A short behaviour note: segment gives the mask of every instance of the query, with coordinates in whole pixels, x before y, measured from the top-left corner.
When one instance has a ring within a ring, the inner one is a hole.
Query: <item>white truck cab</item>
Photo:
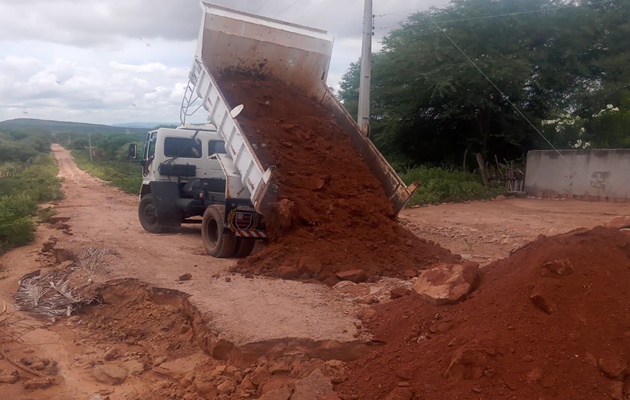
[[[130,156],[140,158],[143,180],[140,192],[139,219],[144,229],[152,233],[161,233],[165,227],[180,227],[182,223],[201,223],[204,246],[209,254],[218,257],[244,257],[250,254],[254,245],[254,240],[266,237],[262,216],[256,212],[251,202],[249,190],[243,185],[240,174],[235,170],[232,161],[226,154],[225,142],[213,124],[182,126],[176,129],[160,128],[147,134],[142,152],[139,156],[134,145],[130,146]]]
[[[184,181],[193,178],[225,179],[216,154],[225,154],[225,143],[218,133],[213,125],[202,125],[200,126],[188,126],[175,129],[162,128],[148,133],[144,144],[141,163],[143,167],[143,182],[141,195],[147,192],[150,182],[161,181],[172,181],[172,176],[178,176]]]

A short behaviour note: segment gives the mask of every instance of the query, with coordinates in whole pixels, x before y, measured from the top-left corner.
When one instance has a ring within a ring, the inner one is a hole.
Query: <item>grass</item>
[[[126,161],[108,160],[96,159],[90,162],[89,156],[86,152],[74,150],[73,155],[78,167],[89,174],[111,183],[111,185],[119,188],[127,193],[134,194],[138,194],[142,183],[142,177],[139,164],[134,162]]]
[[[447,202],[459,202],[471,200],[490,199],[506,192],[505,187],[492,187],[488,188],[484,186],[480,176],[466,172],[451,170],[440,168],[422,166],[407,170],[399,175],[408,184],[415,181],[420,182],[420,186],[408,204],[410,206],[416,205],[435,204]]]
[[[33,240],[35,228],[35,217],[38,213],[37,204],[45,202],[58,200],[62,198],[61,184],[57,176],[57,167],[50,155],[42,154],[35,158],[29,166],[13,176],[0,179],[0,232],[0,255],[12,248],[27,244]]]

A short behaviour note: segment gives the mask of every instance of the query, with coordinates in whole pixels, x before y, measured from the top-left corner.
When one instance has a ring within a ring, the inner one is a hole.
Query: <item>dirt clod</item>
[[[118,347],[114,346],[106,351],[103,356],[104,360],[109,361],[111,361],[115,359],[119,356],[120,351]]]
[[[433,266],[422,273],[413,287],[413,291],[420,295],[421,298],[433,304],[437,305],[454,304],[463,300],[475,289],[478,281],[478,264],[453,264],[441,263]]]
[[[55,382],[51,379],[47,378],[36,378],[25,381],[23,385],[25,389],[31,389],[29,390],[40,389],[45,389],[53,385],[54,383]]]
[[[111,365],[99,365],[94,368],[92,372],[93,377],[99,382],[111,385],[118,385],[123,383],[127,377],[127,370],[121,366]]]
[[[187,281],[192,279],[192,274],[188,273],[182,274],[184,275],[179,276],[179,281]]]
[[[0,375],[0,383],[4,383],[11,384],[15,383],[19,380],[19,376],[17,374],[13,374],[11,375]]]
[[[333,391],[332,384],[329,379],[324,376],[320,369],[316,369],[307,377],[295,383],[295,387],[293,395],[291,397],[292,400],[316,400],[320,398],[324,398],[327,396],[336,396],[336,393]]]
[[[628,372],[627,362],[626,360],[616,356],[611,357],[603,357],[598,360],[598,365],[601,371],[607,376],[612,379],[616,380],[623,381],[626,376]]]
[[[403,287],[393,289],[390,291],[390,295],[391,299],[397,299],[408,295],[412,292],[408,289]]]
[[[342,271],[336,274],[338,278],[342,280],[346,280],[355,283],[367,282],[368,277],[365,271],[361,269],[354,269],[352,270]]]

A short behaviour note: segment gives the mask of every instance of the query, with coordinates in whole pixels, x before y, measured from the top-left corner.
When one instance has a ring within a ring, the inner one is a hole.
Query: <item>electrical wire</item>
[[[429,17],[430,20],[462,54],[502,96],[517,112],[549,145],[560,157],[566,161],[565,157],[559,151],[529,119],[524,114],[501,90],[477,65],[449,35],[446,31],[442,29],[440,25],[437,24],[433,19]]]
[[[562,6],[546,8],[542,8],[535,10],[525,11],[505,14],[486,16],[470,18],[449,20],[439,21],[442,23],[460,22],[469,21],[507,17],[544,12],[559,10],[569,8],[573,8],[584,7],[582,6],[577,6],[574,5],[570,6]],[[588,5],[600,5],[606,3],[613,2],[610,0],[605,0],[595,3],[591,3]]]
[[[305,12],[297,18],[295,20],[296,22],[299,21],[305,17],[305,16],[319,8],[326,3],[330,1],[331,0],[322,0],[315,6]]]
[[[420,11],[416,8],[417,9],[411,9],[403,11],[398,11],[389,13],[379,14],[375,15],[375,17],[382,17],[392,15],[402,14],[405,13],[405,14],[413,12],[418,12]]]
[[[504,14],[485,16],[470,18],[457,19],[440,21],[440,23],[444,23],[459,22],[479,20],[505,17],[521,15],[544,12],[552,11],[570,8],[585,7],[586,5],[582,6],[576,5],[569,5],[565,6],[551,7],[545,8],[541,8],[534,10],[510,13]],[[416,9],[412,10],[396,12],[375,15],[375,17],[381,17],[398,14],[416,12],[420,12]],[[588,6],[599,5],[606,3],[610,3],[615,2],[610,0],[604,0],[602,1],[593,3],[589,3]]]
[[[255,14],[256,14],[265,7],[272,1],[270,0],[268,0],[266,1],[254,11],[252,12]]]
[[[294,0],[291,4],[282,11],[274,16],[274,18],[278,18],[279,16],[283,14],[291,8],[300,1],[298,0]]]

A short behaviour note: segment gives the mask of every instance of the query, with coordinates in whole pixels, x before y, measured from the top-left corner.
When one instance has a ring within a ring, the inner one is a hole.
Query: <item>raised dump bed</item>
[[[401,210],[415,190],[416,185],[406,186],[369,139],[362,134],[358,126],[326,84],[333,43],[333,38],[324,31],[271,19],[222,7],[206,2],[202,2],[203,15],[194,65],[190,75],[190,81],[181,112],[182,122],[195,111],[202,107],[209,112],[209,118],[225,139],[228,156],[232,159],[234,168],[240,175],[243,186],[247,188],[253,205],[260,213],[267,193],[273,172],[261,163],[256,149],[252,146],[238,121],[239,108],[230,106],[226,101],[219,78],[226,72],[242,72],[251,76],[272,77],[300,90],[303,95],[315,99],[328,111],[335,122],[352,141],[357,151],[380,182],[396,213]]]

